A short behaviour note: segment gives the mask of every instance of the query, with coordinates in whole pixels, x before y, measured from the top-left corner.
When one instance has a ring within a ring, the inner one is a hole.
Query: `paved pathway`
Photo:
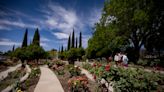
[[[41,76],[37,85],[34,91],[35,92],[64,92],[64,91],[60,82],[57,77],[53,72],[54,71],[52,71],[48,68],[44,66],[42,66],[41,68],[40,66],[41,72]]]
[[[14,71],[19,67],[21,67],[22,64],[19,64],[13,67],[9,67],[9,69],[7,69],[7,70],[0,73],[0,81],[6,78],[7,77],[9,72],[13,72]]]

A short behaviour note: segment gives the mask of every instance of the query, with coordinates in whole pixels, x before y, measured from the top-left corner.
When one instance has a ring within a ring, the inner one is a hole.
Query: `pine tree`
[[[64,49],[63,44],[61,48],[61,53],[63,53]]]
[[[40,36],[38,28],[37,28],[34,35],[33,40],[33,44],[36,45],[40,46]]]
[[[15,45],[13,45],[12,51],[15,51]]]
[[[71,38],[69,34],[68,43],[67,50],[69,50],[71,46]]]
[[[72,39],[72,48],[76,47],[74,46],[75,42],[74,44],[75,38],[74,34],[74,30],[73,28]]]
[[[24,36],[23,42],[22,43],[22,47],[27,47],[27,41],[28,29],[26,29]]]
[[[82,46],[82,33],[80,31],[79,42],[79,48],[83,47]]]
[[[76,36],[76,48],[78,48],[78,38]]]

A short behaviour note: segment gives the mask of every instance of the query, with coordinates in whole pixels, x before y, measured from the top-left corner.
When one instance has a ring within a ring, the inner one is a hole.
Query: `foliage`
[[[109,65],[101,65],[101,63],[94,63],[93,66],[94,67],[88,70],[95,76],[93,76],[95,79],[100,78],[100,79],[103,78],[107,81],[109,82],[113,82],[113,86],[115,91],[118,92],[145,92],[160,91],[160,92],[164,91],[164,88],[162,87],[164,84],[164,79],[163,74],[151,72],[147,72],[142,69],[133,68],[135,69],[128,68],[126,69],[122,67],[116,67]]]
[[[84,75],[82,76],[77,76],[72,78],[68,80],[68,84],[70,92],[88,92],[89,91],[88,88],[87,84],[88,86],[88,80],[86,76]]]
[[[74,28],[73,30],[72,37],[72,41],[71,46],[72,44],[71,48],[74,48],[75,46],[74,47],[75,43],[75,39]]]
[[[69,67],[69,72],[72,78],[74,76],[79,76],[81,73],[81,69],[80,71],[79,67],[76,66],[75,68],[73,65]]]
[[[12,54],[13,57],[17,57],[18,58],[23,62],[25,61],[23,60],[32,60],[36,59],[37,60],[41,58],[45,58],[47,56],[46,53],[42,47],[35,45],[31,44],[31,45],[27,47],[17,48]]]
[[[32,44],[39,46],[40,46],[40,36],[38,28],[37,28],[34,35]]]
[[[60,60],[56,60],[58,61],[55,61],[55,64],[58,66],[62,66],[66,64]]]
[[[92,68],[91,64],[87,63],[89,62],[84,62],[83,64],[82,62],[82,67],[87,70],[93,69]]]
[[[133,47],[133,51],[132,58],[135,63],[139,58],[139,53],[140,49],[144,44],[148,49],[150,45],[150,47],[158,49],[159,53],[159,57],[160,56],[160,52],[164,46],[160,43],[163,42],[163,38],[159,37],[163,35],[163,19],[164,17],[162,12],[164,11],[163,5],[164,3],[162,0],[130,0],[132,1],[124,0],[126,1],[120,0],[106,0],[104,6],[102,16],[99,22],[95,25],[95,29],[92,37],[88,42],[87,54],[88,58],[95,58],[99,56],[102,57],[101,55],[101,51],[103,48],[107,48],[111,50],[112,51],[116,48],[120,48]]]
[[[71,47],[71,39],[70,35],[69,35],[67,47],[67,49],[68,51]]]
[[[22,43],[22,47],[27,47],[28,43],[27,45],[28,39],[27,41],[28,37],[27,39],[28,34],[28,30],[26,29],[24,36],[23,42]]]
[[[82,33],[80,31],[79,42],[79,48],[83,47],[82,46]]]

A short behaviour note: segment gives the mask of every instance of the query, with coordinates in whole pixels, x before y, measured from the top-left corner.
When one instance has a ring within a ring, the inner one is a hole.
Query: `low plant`
[[[91,64],[87,63],[89,62],[84,62],[83,64],[82,62],[82,67],[87,70],[93,69],[92,68]]]
[[[57,67],[65,65],[65,63],[59,60],[55,61],[55,63],[57,66]]]
[[[80,76],[78,76],[70,78],[68,81],[69,91],[72,92],[88,92],[89,91],[88,86],[88,80],[86,76],[84,75]]]
[[[70,66],[69,68],[69,72],[71,76],[69,77],[78,76],[81,74],[81,71],[78,66]]]

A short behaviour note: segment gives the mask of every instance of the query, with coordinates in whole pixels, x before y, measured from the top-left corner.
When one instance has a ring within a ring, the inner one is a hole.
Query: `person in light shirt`
[[[120,53],[116,53],[114,57],[114,60],[116,63],[117,66],[119,64],[121,60],[121,56]]]
[[[122,56],[122,65],[124,66],[128,66],[128,62],[129,60],[125,53],[123,53]]]

